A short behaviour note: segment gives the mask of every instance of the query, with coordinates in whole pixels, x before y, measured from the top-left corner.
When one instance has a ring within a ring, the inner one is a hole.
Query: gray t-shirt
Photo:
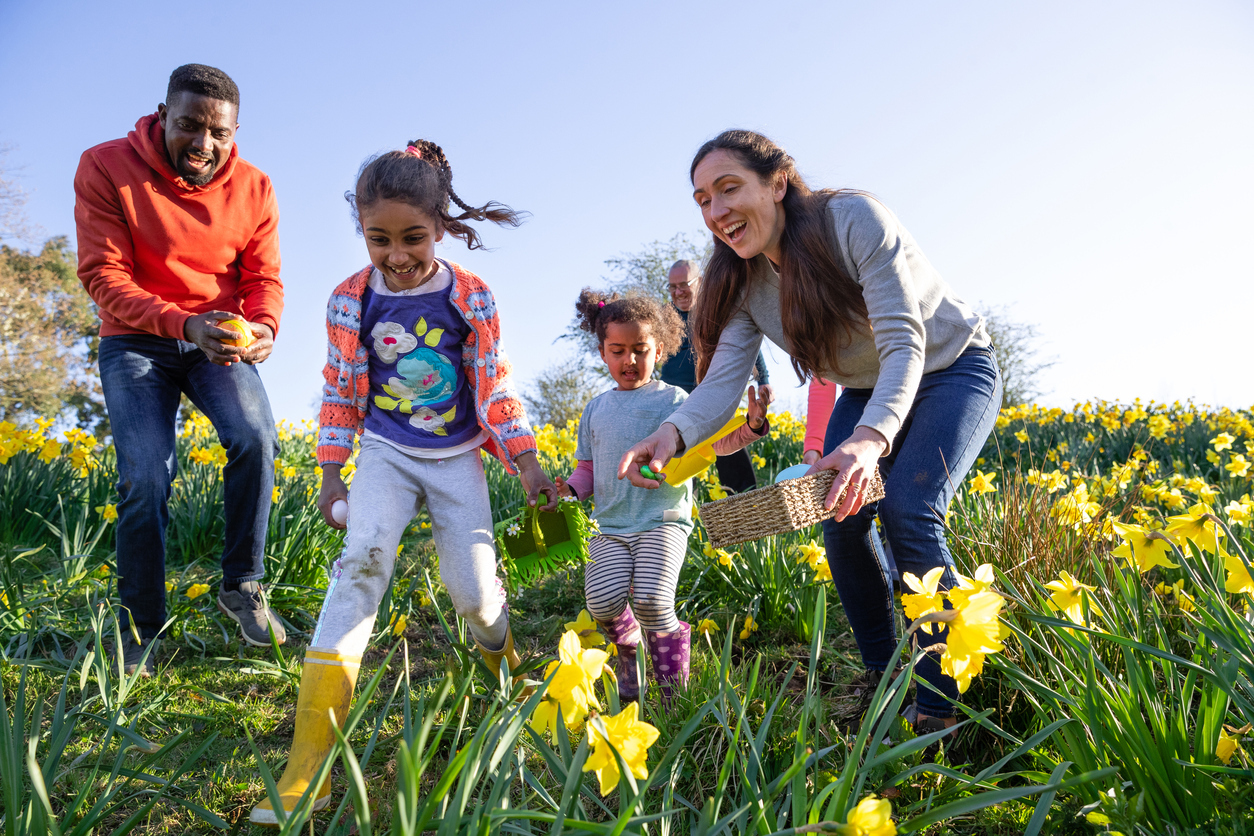
[[[913,403],[922,375],[948,367],[966,348],[991,345],[981,317],[955,295],[889,209],[869,195],[854,193],[834,196],[828,203],[833,247],[843,260],[850,276],[860,285],[868,309],[870,329],[855,330],[850,343],[839,350],[840,369],[819,369],[820,377],[847,387],[873,389],[858,425],[877,429],[891,445]],[[749,261],[748,285],[738,308],[722,332],[705,377],[682,408],[668,419],[679,431],[689,447],[714,434],[735,412],[764,335],[788,352],[792,349],[784,332],[781,314],[779,278],[763,254]],[[833,340],[840,336],[833,328]]]
[[[642,532],[668,524],[678,525],[690,534],[693,526],[691,515],[692,507],[691,479],[678,488],[665,483],[653,490],[635,487],[627,480],[618,480],[617,473],[622,456],[640,439],[654,432],[688,396],[682,389],[655,379],[637,389],[628,391],[610,390],[599,395],[585,406],[580,423],[575,458],[593,462],[595,518],[602,534],[625,534]]]

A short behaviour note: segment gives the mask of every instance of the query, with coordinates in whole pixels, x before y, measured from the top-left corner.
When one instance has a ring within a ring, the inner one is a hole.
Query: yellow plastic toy
[[[716,455],[713,449],[715,442],[730,434],[746,423],[747,419],[745,415],[735,415],[725,426],[701,443],[686,451],[683,455],[671,460],[665,470],[667,483],[677,487],[715,463]]]

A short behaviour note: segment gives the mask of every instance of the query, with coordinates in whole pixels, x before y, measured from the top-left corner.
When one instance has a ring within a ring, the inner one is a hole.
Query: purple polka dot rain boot
[[[618,688],[620,703],[639,701],[639,678],[637,658],[637,647],[641,638],[641,630],[629,604],[620,615],[608,621],[597,621],[609,641],[615,645],[617,654],[614,664]]]
[[[691,625],[681,621],[679,629],[672,632],[646,632],[646,638],[654,674],[659,684],[664,704],[669,704],[676,684],[686,688],[689,680],[691,645]]]

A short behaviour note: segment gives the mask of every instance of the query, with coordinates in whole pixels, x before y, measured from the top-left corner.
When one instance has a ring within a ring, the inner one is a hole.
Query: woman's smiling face
[[[700,207],[705,224],[717,238],[725,243],[744,260],[764,253],[778,265],[780,241],[784,227],[784,212],[781,202],[786,192],[786,180],[782,173],[765,183],[732,152],[720,148],[708,154],[698,163],[693,172],[694,198]]]

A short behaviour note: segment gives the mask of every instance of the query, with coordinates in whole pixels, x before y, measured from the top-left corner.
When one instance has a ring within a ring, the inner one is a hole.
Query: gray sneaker
[[[128,677],[138,670],[142,678],[149,678],[155,674],[155,659],[159,644],[158,640],[148,639],[138,644],[129,628],[122,631],[122,644],[124,667],[124,672]],[[143,658],[145,653],[151,645],[153,649],[147,654],[147,658]]]
[[[219,610],[239,624],[244,639],[248,644],[259,647],[269,647],[271,642],[269,631],[272,627],[277,644],[283,644],[287,637],[282,623],[269,607],[263,584],[255,581],[241,582],[238,590],[226,591],[220,587],[217,603]]]

